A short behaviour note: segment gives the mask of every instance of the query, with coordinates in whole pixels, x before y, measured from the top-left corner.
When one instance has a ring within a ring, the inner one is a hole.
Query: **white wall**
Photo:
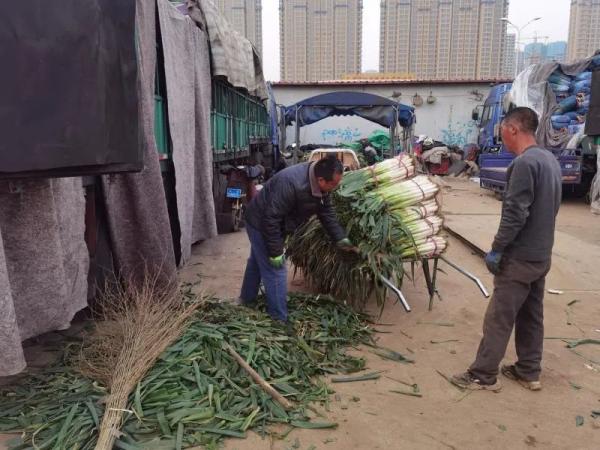
[[[476,142],[477,128],[471,117],[472,110],[478,105],[482,104],[490,89],[490,84],[473,83],[471,84],[450,84],[385,85],[309,86],[273,86],[276,103],[288,106],[308,97],[334,91],[355,91],[366,92],[390,98],[394,92],[401,92],[400,102],[412,106],[412,98],[417,92],[423,99],[423,105],[415,108],[416,120],[414,135],[424,134],[451,145],[463,145]],[[384,128],[379,125],[355,116],[332,117],[301,128],[300,133],[301,144],[334,144],[356,140],[367,137],[373,130]],[[287,127],[287,145],[295,141],[294,127]],[[427,104],[426,100],[430,92],[437,98],[434,104]],[[476,90],[484,96],[479,100],[471,92]]]

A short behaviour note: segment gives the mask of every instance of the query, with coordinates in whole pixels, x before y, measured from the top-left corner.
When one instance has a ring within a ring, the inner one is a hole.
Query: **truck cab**
[[[508,111],[505,97],[512,87],[512,83],[505,83],[493,87],[483,105],[478,106],[473,112],[473,119],[478,123],[479,133],[477,142],[481,152],[479,157],[480,175],[480,187],[501,193],[505,190],[507,182],[507,169],[515,156],[506,149],[502,142],[500,134],[500,123]],[[575,150],[553,150],[560,164],[562,172],[563,184],[575,186],[579,185],[581,181],[581,157]]]

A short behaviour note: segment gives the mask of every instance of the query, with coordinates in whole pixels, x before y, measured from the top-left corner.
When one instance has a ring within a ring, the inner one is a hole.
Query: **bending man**
[[[329,195],[340,183],[343,173],[342,163],[334,158],[325,158],[315,162],[298,164],[285,169],[274,175],[246,208],[246,227],[251,246],[250,256],[247,263],[239,303],[249,306],[255,302],[262,278],[266,293],[268,314],[275,320],[288,324],[287,295],[287,270],[284,258],[284,239],[315,214],[331,238],[342,250],[354,248],[336,218]]]

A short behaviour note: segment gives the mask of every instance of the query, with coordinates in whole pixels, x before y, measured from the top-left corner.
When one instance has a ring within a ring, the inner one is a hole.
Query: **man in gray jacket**
[[[501,123],[501,137],[506,148],[516,155],[507,172],[507,186],[503,203],[501,221],[490,252],[486,256],[485,261],[488,268],[494,275],[494,292],[484,318],[483,335],[475,360],[466,372],[452,377],[454,384],[467,389],[482,389],[498,391],[502,388],[497,379],[500,363],[505,354],[511,332],[515,327],[515,343],[518,361],[513,365],[502,365],[501,373],[531,390],[541,390],[540,375],[543,344],[543,302],[545,277],[551,267],[551,254],[554,241],[555,221],[561,201],[561,169],[555,156],[549,151],[537,146],[535,134],[538,124],[537,114],[529,108],[519,107],[510,111]]]

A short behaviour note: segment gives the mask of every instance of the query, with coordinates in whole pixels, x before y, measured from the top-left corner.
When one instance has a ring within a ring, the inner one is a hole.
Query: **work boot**
[[[534,391],[540,391],[542,388],[541,382],[539,380],[533,381],[526,380],[519,375],[516,369],[515,365],[502,365],[501,369],[501,373],[508,378],[519,383],[520,385],[529,390]]]
[[[489,390],[495,392],[499,392],[502,387],[497,379],[493,384],[485,384],[480,380],[467,371],[463,373],[455,375],[450,378],[451,383],[463,389],[472,390]]]

